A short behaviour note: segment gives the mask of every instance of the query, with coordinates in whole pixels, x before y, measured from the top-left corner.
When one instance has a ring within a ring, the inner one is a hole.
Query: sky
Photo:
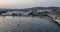
[[[44,7],[53,6],[60,7],[60,0],[0,0],[0,8],[24,8],[37,7]]]

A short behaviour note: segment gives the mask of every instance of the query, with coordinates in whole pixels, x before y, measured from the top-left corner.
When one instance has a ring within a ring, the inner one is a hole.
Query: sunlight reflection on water
[[[0,32],[60,32],[60,27],[55,23],[53,21],[41,18],[37,18],[27,17],[20,17],[14,16],[16,17],[8,16],[0,16]]]

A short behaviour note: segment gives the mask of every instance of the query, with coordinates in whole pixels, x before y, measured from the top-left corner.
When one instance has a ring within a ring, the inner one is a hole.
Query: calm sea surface
[[[47,19],[42,18],[38,18],[26,17],[18,17],[14,16],[16,17],[8,16],[0,16],[0,32],[60,32],[60,26],[55,23],[53,23],[55,22]]]

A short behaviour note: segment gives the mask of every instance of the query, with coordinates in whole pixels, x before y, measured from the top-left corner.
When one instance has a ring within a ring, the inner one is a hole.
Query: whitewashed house
[[[2,13],[3,16],[7,16],[5,15],[10,16],[12,15],[12,12],[8,12],[6,13]]]
[[[26,16],[31,12],[27,12],[19,11],[11,11],[13,12],[2,13],[2,15],[7,16],[12,16],[12,14],[16,14],[18,16]]]
[[[42,9],[38,9],[36,12],[38,13],[39,12],[50,11],[48,12],[52,11],[48,9],[43,9],[42,11]]]

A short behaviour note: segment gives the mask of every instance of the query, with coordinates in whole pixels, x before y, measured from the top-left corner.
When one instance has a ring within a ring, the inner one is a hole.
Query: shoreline
[[[56,24],[60,25],[60,22],[58,20],[57,22],[57,18],[56,20],[52,19],[54,17],[50,18],[51,17],[45,17],[48,19],[55,22]]]
[[[52,20],[53,16],[52,18],[45,16],[46,17],[35,16],[35,17],[39,18],[43,18],[48,19],[55,22],[56,24],[60,25],[59,21],[57,21],[53,19]],[[18,17],[34,17],[32,16],[16,16]],[[15,16],[11,16],[14,17],[15,17]],[[1,16],[1,15],[0,14],[0,16]]]
[[[60,25],[59,22],[58,22],[54,20],[51,21],[53,21],[57,24]]]

